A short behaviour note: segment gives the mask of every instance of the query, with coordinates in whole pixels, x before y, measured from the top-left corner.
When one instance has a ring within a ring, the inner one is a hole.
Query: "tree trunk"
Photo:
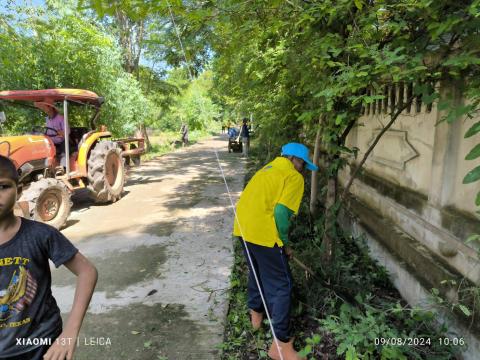
[[[139,21],[137,24],[136,45],[136,51],[134,61],[134,69],[136,73],[136,78],[138,82],[140,73],[139,69],[139,65],[141,54],[143,42],[144,34],[144,27],[145,23],[144,20]]]
[[[333,256],[335,243],[333,243],[334,239],[334,235],[333,237],[335,227],[336,217],[335,205],[337,197],[337,175],[328,178],[327,183],[327,191],[325,203],[325,216],[324,233],[322,241],[323,250],[322,259],[324,266],[328,266],[331,262]],[[327,168],[331,165],[332,161],[328,159]]]
[[[123,66],[125,71],[136,76],[137,80],[139,79],[139,64],[144,40],[145,24],[145,19],[135,21],[129,18],[127,14],[122,10],[117,8],[115,14],[115,19],[119,35],[119,42],[123,52]]]
[[[143,121],[140,125],[140,129],[141,135],[144,139],[145,143],[145,150],[146,152],[150,150],[151,146],[151,145],[146,128],[145,122],[144,124]]]
[[[311,185],[310,208],[310,214],[312,218],[316,215],[317,211],[318,193],[318,171],[312,171],[311,180]],[[315,141],[315,144],[313,158],[313,163],[318,166],[319,157],[320,153],[321,137],[321,124],[322,120],[320,119]]]
[[[115,13],[115,17],[116,23],[118,27],[119,41],[121,47],[123,51],[123,64],[124,70],[130,73],[131,72],[130,65],[131,63],[130,40],[128,35],[130,30],[129,23],[128,19],[125,13],[121,9],[116,9]]]

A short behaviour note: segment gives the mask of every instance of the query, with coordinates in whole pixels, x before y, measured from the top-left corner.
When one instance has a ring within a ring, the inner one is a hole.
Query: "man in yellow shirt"
[[[319,170],[309,158],[309,151],[305,145],[297,143],[288,143],[282,147],[282,156],[277,158],[258,171],[252,178],[242,193],[236,207],[236,215],[233,234],[244,239],[253,264],[250,264],[246,251],[245,252],[249,268],[248,291],[248,305],[251,313],[252,325],[255,329],[260,328],[263,318],[264,308],[259,290],[253,274],[252,265],[258,278],[273,325],[280,349],[273,342],[268,355],[273,359],[281,359],[279,352],[281,350],[284,360],[296,360],[300,358],[293,348],[293,340],[290,333],[290,312],[292,285],[292,279],[288,263],[288,257],[293,253],[288,244],[288,232],[291,216],[298,213],[304,190],[304,179],[302,174],[305,168],[314,171]]]

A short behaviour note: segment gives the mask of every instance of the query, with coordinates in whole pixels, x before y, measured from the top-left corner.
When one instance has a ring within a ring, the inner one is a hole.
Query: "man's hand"
[[[62,332],[59,337],[55,340],[43,358],[45,360],[72,360],[76,345],[77,339],[66,333]]]
[[[292,259],[293,255],[294,252],[292,248],[288,246],[285,246],[284,249],[284,251],[290,261]]]

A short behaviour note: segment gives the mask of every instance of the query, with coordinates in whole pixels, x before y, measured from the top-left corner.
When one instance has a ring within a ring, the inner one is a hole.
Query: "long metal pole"
[[[66,98],[64,98],[64,135],[65,153],[66,171],[67,179],[71,178],[70,177],[70,169],[69,148],[69,136],[68,115],[68,103]]]

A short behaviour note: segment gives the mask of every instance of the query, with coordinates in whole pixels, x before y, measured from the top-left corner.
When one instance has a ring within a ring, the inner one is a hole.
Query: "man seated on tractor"
[[[45,135],[49,136],[53,142],[55,146],[56,150],[56,155],[57,159],[62,167],[66,167],[65,150],[65,138],[64,117],[58,111],[53,102],[35,102],[34,105],[38,108],[43,111],[47,114],[46,121],[46,128]]]

